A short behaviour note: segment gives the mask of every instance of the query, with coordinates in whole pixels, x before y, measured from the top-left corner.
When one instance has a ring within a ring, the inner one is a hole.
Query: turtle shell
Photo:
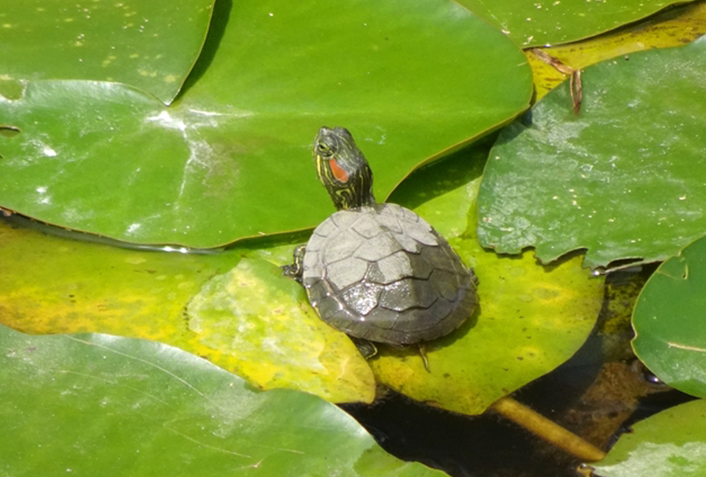
[[[322,319],[334,327],[354,337],[397,345],[410,344],[434,339],[447,334],[459,327],[471,314],[476,304],[475,277],[449,245],[429,224],[412,211],[395,204],[379,204],[336,212],[316,228],[306,247],[303,263],[302,281],[311,303]]]

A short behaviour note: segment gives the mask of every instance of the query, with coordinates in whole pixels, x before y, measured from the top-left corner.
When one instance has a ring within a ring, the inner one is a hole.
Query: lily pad
[[[375,396],[375,380],[369,367],[351,340],[322,321],[308,304],[302,287],[293,280],[285,278],[280,268],[263,260],[243,258],[229,273],[216,276],[207,283],[188,305],[189,327],[197,335],[199,342],[215,351],[234,356],[234,373],[268,389],[279,387],[294,387],[322,396],[333,396],[341,394],[335,388],[356,389],[356,400],[372,402]]]
[[[370,364],[380,381],[417,400],[465,414],[480,414],[498,399],[551,371],[571,357],[582,345],[593,329],[600,310],[603,294],[603,279],[592,277],[581,265],[581,257],[574,257],[549,270],[537,264],[528,252],[521,258],[498,257],[470,240],[463,242],[457,240],[450,242],[465,260],[472,261],[479,280],[478,291],[480,310],[454,334],[425,345],[432,373],[426,373],[420,358],[414,349],[401,350],[387,349]]]
[[[479,197],[479,238],[483,246],[493,248],[500,253],[518,253],[525,247],[534,246],[538,259],[547,264],[570,250],[587,249],[585,263],[592,267],[606,267],[614,260],[631,259],[649,262],[663,260],[703,233],[706,223],[702,209],[706,199],[706,159],[703,154],[706,143],[706,76],[706,37],[684,47],[635,53],[626,58],[604,62],[586,69],[583,75],[583,102],[579,116],[573,115],[567,83],[552,91],[527,114],[503,130],[490,155]]]
[[[571,42],[602,33],[651,15],[667,6],[682,1],[652,0],[550,0],[529,2],[524,0],[496,0],[492,3],[481,0],[459,0],[460,3],[502,31],[523,47],[544,46]]]
[[[208,476],[257,471],[262,476],[336,475],[384,475],[399,476],[445,475],[419,464],[403,462],[383,452],[367,432],[349,416],[335,406],[309,394],[288,390],[257,392],[241,379],[195,356],[163,344],[106,335],[28,336],[0,325],[0,401],[0,419],[3,423],[0,444],[3,450],[3,471],[8,475],[175,475]]]
[[[266,3],[249,0],[234,4],[221,38],[210,38],[203,52],[204,61],[184,95],[171,108],[123,84],[73,81],[31,82],[20,100],[0,100],[0,116],[12,118],[11,125],[21,132],[10,139],[0,136],[0,206],[49,223],[137,243],[166,243],[202,247],[216,246],[246,237],[314,226],[333,211],[329,200],[315,176],[308,148],[321,125],[349,127],[374,167],[377,197],[384,198],[414,166],[509,120],[527,107],[531,92],[531,72],[522,53],[500,33],[454,2],[423,1],[348,2],[345,7],[306,0],[293,7],[282,0]]]
[[[603,302],[603,279],[582,268],[580,255],[567,259],[554,266],[542,266],[527,252],[521,257],[498,257],[495,253],[483,250],[474,236],[475,204],[486,149],[479,145],[458,153],[452,158],[412,175],[395,195],[395,199],[404,204],[419,204],[413,209],[446,234],[454,248],[478,276],[479,308],[459,330],[444,338],[428,343],[426,347],[431,373],[426,372],[415,347],[399,350],[388,347],[381,349],[380,357],[370,361],[373,370],[380,381],[413,398],[443,408],[467,414],[479,414],[498,399],[552,370],[570,358],[580,347],[592,331]],[[468,216],[469,228],[460,235],[450,224],[466,223],[465,217],[458,218],[459,211]]]
[[[706,237],[702,237],[683,249],[680,253],[664,262],[650,278],[640,294],[633,315],[633,324],[636,334],[633,345],[636,354],[654,374],[670,386],[695,396],[706,397],[706,324],[704,317],[706,302]]]
[[[278,368],[283,363],[266,358],[269,344],[288,339],[292,344],[301,343],[302,337],[292,337],[292,331],[303,332],[311,320],[305,311],[299,310],[290,295],[302,293],[299,286],[279,273],[271,276],[266,301],[262,290],[239,289],[239,299],[252,292],[263,310],[283,312],[275,316],[281,321],[280,331],[259,326],[260,334],[234,332],[230,339],[241,338],[239,350],[227,345],[222,337],[190,330],[186,309],[194,297],[203,298],[202,288],[211,287],[241,260],[242,250],[208,254],[165,253],[155,250],[133,250],[46,235],[24,227],[14,227],[0,220],[0,246],[4,253],[0,278],[0,323],[28,333],[58,333],[99,332],[160,341],[199,355],[230,371],[239,373],[259,388],[287,387],[310,392],[334,402],[371,401],[374,396],[374,383],[370,370],[346,337],[337,335],[327,341],[308,338],[304,344],[321,345],[321,356],[307,356],[306,366],[295,367],[296,372]],[[267,277],[267,265],[261,263],[258,270]],[[239,315],[243,321],[253,315]],[[276,302],[289,298],[285,305]]]
[[[633,426],[633,432],[623,434],[605,459],[597,464],[591,464],[595,477],[632,477],[636,476],[653,477],[697,477],[706,475],[706,400],[697,400],[668,409],[638,423]]]
[[[113,2],[79,2],[63,0],[27,0],[5,4],[0,15],[0,42],[3,46],[0,68],[5,80],[79,79],[120,82],[132,85],[152,94],[167,104],[171,103],[199,55],[208,31],[214,0],[177,0],[168,2],[124,0]]]

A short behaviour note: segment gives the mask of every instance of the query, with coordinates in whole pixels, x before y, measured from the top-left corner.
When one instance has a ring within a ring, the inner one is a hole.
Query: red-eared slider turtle
[[[284,267],[285,273],[301,282],[306,290],[310,302],[324,321],[355,338],[395,345],[406,345],[424,342],[449,334],[470,317],[477,302],[474,275],[463,263],[445,239],[417,214],[396,204],[377,204],[372,191],[372,171],[347,129],[322,127],[316,138],[313,153],[318,175],[338,210],[316,228],[307,244],[296,249],[294,265]]]

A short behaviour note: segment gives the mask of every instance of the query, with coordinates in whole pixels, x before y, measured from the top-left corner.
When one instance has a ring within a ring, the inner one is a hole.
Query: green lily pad
[[[531,72],[522,53],[500,33],[453,2],[423,1],[348,2],[345,9],[308,0],[293,7],[286,1],[264,3],[251,0],[234,4],[222,37],[204,46],[204,55],[210,58],[181,98],[171,108],[124,85],[78,81],[30,83],[21,99],[0,101],[0,116],[9,117],[20,133],[11,138],[0,137],[0,206],[46,222],[137,243],[169,243],[200,247],[216,246],[246,237],[314,226],[334,210],[311,164],[310,144],[321,125],[349,127],[375,169],[375,193],[383,199],[414,166],[509,120],[527,107],[531,92]]]
[[[243,258],[229,273],[216,276],[207,283],[188,305],[189,328],[197,335],[199,342],[215,351],[234,356],[236,374],[269,389],[280,387],[298,388],[321,396],[341,395],[338,388],[357,390],[355,400],[372,402],[375,395],[375,380],[369,367],[351,340],[319,319],[314,310],[308,305],[303,288],[293,280],[284,277],[281,268],[263,260]]]
[[[168,105],[174,99],[200,52],[209,27],[214,0],[178,0],[169,2],[124,0],[113,2],[78,2],[63,0],[27,0],[5,4],[0,15],[0,42],[3,46],[0,67],[5,80],[80,79],[126,83],[150,93]]]
[[[633,426],[633,432],[622,435],[607,457],[597,464],[591,464],[595,477],[632,477],[636,476],[653,477],[698,477],[706,475],[706,400],[697,400],[668,409],[640,422]]]
[[[547,264],[570,250],[587,249],[585,263],[592,267],[604,267],[618,259],[663,260],[703,233],[706,223],[702,209],[706,199],[706,159],[702,151],[706,148],[706,80],[706,37],[684,47],[636,53],[624,58],[600,63],[583,72],[583,100],[580,115],[573,115],[567,83],[552,91],[526,115],[503,130],[490,155],[479,197],[479,238],[484,247],[493,247],[498,253],[519,253],[524,247],[535,246],[538,259]]]
[[[497,0],[493,2],[486,2],[482,0],[459,0],[460,3],[502,31],[523,47],[544,46],[571,42],[602,33],[651,15],[669,5],[683,2],[679,1],[653,0],[542,0],[531,2],[523,0]]]
[[[416,463],[405,463],[383,452],[367,432],[349,416],[335,406],[309,394],[288,390],[257,392],[239,378],[195,356],[163,344],[105,335],[28,336],[0,325],[0,401],[0,417],[4,432],[0,433],[0,446],[3,450],[2,468],[6,475],[181,475],[200,476],[229,475],[255,471],[264,476],[336,475],[403,476],[445,475]]]
[[[664,262],[650,278],[640,294],[633,315],[633,325],[636,335],[632,345],[635,353],[655,375],[669,385],[682,391],[700,397],[706,397],[706,324],[704,317],[706,302],[706,237],[702,237],[683,249],[680,253]]]
[[[229,371],[237,373],[259,388],[285,387],[307,391],[334,402],[371,401],[374,397],[374,382],[369,368],[346,337],[336,334],[328,340],[322,331],[319,340],[308,337],[306,342],[301,341],[311,322],[312,311],[298,309],[290,295],[301,293],[300,286],[278,274],[268,276],[267,264],[258,265],[254,279],[268,277],[272,287],[265,290],[235,289],[235,297],[247,298],[248,293],[253,293],[263,309],[275,314],[280,330],[258,326],[259,334],[234,332],[230,339],[240,339],[238,349],[224,344],[225,338],[201,329],[190,330],[186,309],[191,301],[198,302],[204,292],[240,262],[243,250],[209,254],[162,253],[150,250],[133,250],[45,235],[35,230],[12,226],[0,220],[0,248],[4,251],[0,283],[0,322],[15,329],[31,333],[59,333],[98,332],[161,341],[206,358]],[[309,344],[312,350],[321,352],[300,360],[294,371],[272,358],[271,344],[290,339],[292,344]],[[242,319],[262,320],[260,316],[238,315]],[[247,265],[239,265],[231,275],[240,271]],[[293,331],[300,333],[299,337],[291,337]]]
[[[379,357],[372,360],[371,365],[379,381],[415,399],[447,409],[468,414],[479,414],[498,399],[552,370],[570,358],[582,345],[593,329],[603,302],[603,278],[594,276],[581,266],[581,256],[576,256],[553,266],[541,266],[528,252],[521,257],[498,257],[495,253],[483,250],[474,236],[475,204],[483,162],[487,156],[487,148],[479,145],[458,153],[454,157],[413,174],[395,194],[395,199],[406,205],[415,205],[414,210],[445,234],[454,248],[478,276],[479,308],[459,330],[444,338],[425,344],[431,372],[427,374],[416,349],[412,347],[405,349],[382,348]],[[468,230],[457,228],[468,223]]]

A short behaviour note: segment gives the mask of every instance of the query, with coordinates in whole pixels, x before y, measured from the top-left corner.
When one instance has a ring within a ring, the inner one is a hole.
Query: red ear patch
[[[349,176],[347,172],[339,166],[335,158],[329,160],[330,168],[334,177],[340,182],[344,183],[348,181]]]

